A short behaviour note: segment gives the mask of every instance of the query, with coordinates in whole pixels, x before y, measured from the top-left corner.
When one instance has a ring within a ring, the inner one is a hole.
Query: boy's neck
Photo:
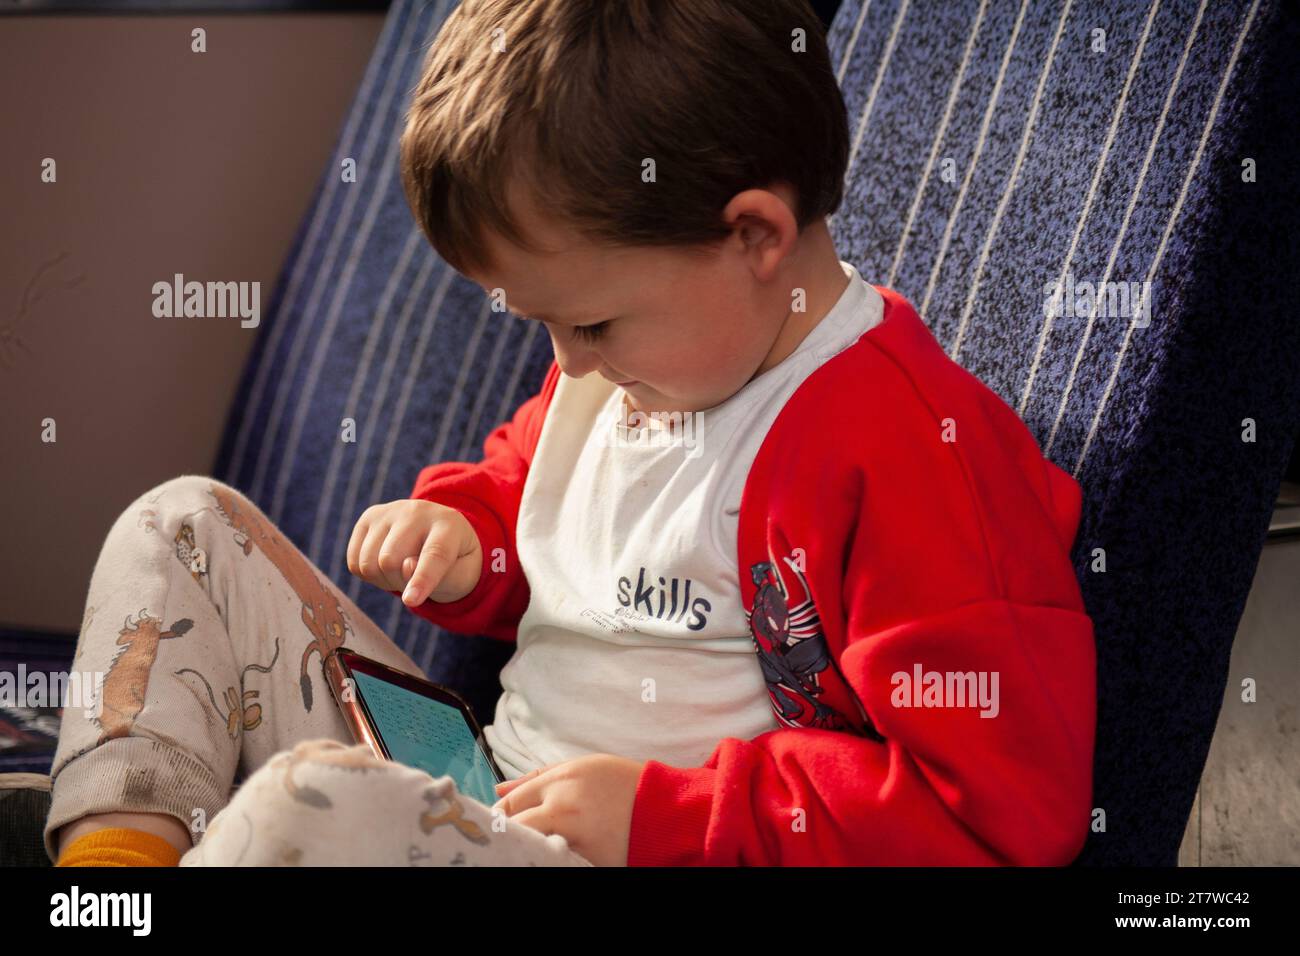
[[[824,219],[809,225],[799,240],[799,259],[792,264],[790,289],[801,288],[805,290],[805,310],[801,312],[788,311],[771,349],[749,381],[778,364],[789,356],[836,304],[847,286],[849,279],[841,265]]]

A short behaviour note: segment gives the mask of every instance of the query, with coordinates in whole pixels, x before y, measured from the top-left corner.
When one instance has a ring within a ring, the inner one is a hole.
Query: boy
[[[1081,849],[1089,818],[1094,712],[1093,634],[1068,557],[1081,506],[1078,484],[1041,456],[1026,428],[998,397],[945,356],[903,299],[867,285],[836,253],[824,220],[839,204],[847,154],[847,117],[815,17],[803,2],[477,3],[437,48],[416,91],[402,145],[403,180],[416,217],[443,259],[550,332],[557,358],[541,394],[498,432],[482,466],[433,465],[420,475],[412,496],[460,508],[475,530],[457,540],[474,568],[495,552],[505,560],[453,603],[424,601],[446,566],[427,545],[407,585],[416,613],[451,629],[518,638],[488,742],[514,773],[600,751],[649,758],[644,766],[609,772],[574,804],[631,798],[631,863],[1066,863]],[[662,415],[679,441],[627,441],[625,412]],[[531,806],[547,794],[548,771],[530,782],[507,784],[507,805]],[[938,692],[936,673],[956,692],[980,686],[1001,704],[966,708]],[[419,528],[396,551],[418,551]],[[762,65],[762,83],[736,64]]]
[[[415,216],[440,256],[487,291],[495,307],[545,324],[556,354],[541,391],[489,436],[481,464],[437,463],[421,471],[409,499],[368,509],[348,544],[349,569],[402,598],[417,615],[456,631],[518,641],[486,739],[510,780],[499,788],[505,813],[602,864],[1067,864],[1082,847],[1088,825],[1095,712],[1093,638],[1068,555],[1081,509],[1079,486],[1042,456],[1027,429],[1001,399],[948,358],[901,295],[868,284],[836,251],[824,219],[840,205],[848,153],[847,118],[817,19],[803,0],[625,0],[465,0],[440,32],[411,105],[401,151],[403,181]]]

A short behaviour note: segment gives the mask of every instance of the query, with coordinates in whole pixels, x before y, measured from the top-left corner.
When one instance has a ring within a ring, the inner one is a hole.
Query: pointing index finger
[[[416,606],[428,599],[428,595],[438,586],[456,560],[456,556],[449,553],[446,543],[445,528],[435,525],[426,539],[401,599],[409,606]],[[403,565],[404,571],[408,562],[414,559],[407,558]]]

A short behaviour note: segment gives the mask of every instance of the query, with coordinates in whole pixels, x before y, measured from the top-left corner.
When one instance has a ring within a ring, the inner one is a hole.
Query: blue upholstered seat
[[[1092,834],[1080,863],[1173,864],[1222,701],[1231,646],[1298,421],[1298,390],[1287,288],[1296,272],[1295,124],[1282,113],[1295,91],[1296,23],[1275,0],[1090,2],[844,0],[830,32],[831,55],[848,105],[852,150],[845,202],[831,221],[838,251],[871,282],[894,287],[912,300],[941,343],[1021,414],[1050,458],[1079,478],[1086,496],[1074,560],[1098,636],[1099,717],[1094,805],[1106,811],[1106,831]],[[214,474],[249,494],[312,559],[437,680],[465,691],[482,719],[490,721],[509,645],[440,632],[346,571],[344,546],[360,512],[373,503],[407,496],[418,468],[435,460],[478,460],[485,434],[539,387],[552,352],[538,325],[500,321],[476,287],[434,256],[408,211],[397,174],[397,138],[424,50],[454,4],[397,0],[288,262],[239,390]],[[1066,280],[1151,283],[1150,319],[1045,314],[1046,286]],[[343,159],[356,159],[358,180],[341,182]],[[338,439],[345,417],[356,422],[355,444]],[[1242,441],[1243,419],[1255,421],[1255,442]],[[1246,159],[1254,160],[1255,182],[1243,181]]]

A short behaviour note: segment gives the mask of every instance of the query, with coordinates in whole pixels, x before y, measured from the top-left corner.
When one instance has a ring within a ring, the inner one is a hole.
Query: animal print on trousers
[[[53,862],[57,829],[89,813],[126,811],[170,814],[189,829],[194,845],[181,864],[329,865],[591,865],[558,835],[546,836],[457,791],[452,780],[376,758],[354,742],[327,688],[321,661],[340,645],[417,676],[420,669],[241,492],[209,477],[188,475],[162,483],[129,505],[111,527],[94,568],[72,670],[102,675],[92,706],[68,700],[52,769],[52,802],[44,833],[47,852]]]

